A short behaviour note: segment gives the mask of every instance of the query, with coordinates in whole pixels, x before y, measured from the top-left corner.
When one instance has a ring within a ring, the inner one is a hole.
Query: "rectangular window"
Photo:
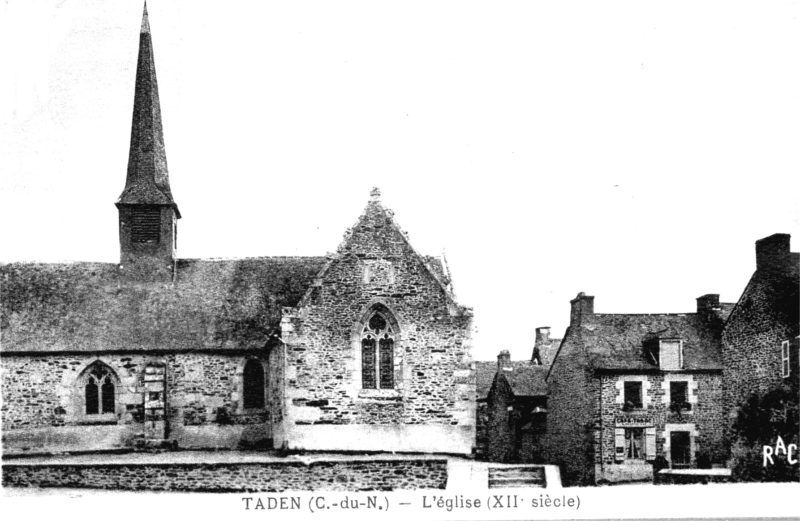
[[[790,376],[790,341],[783,341],[781,346],[782,368],[782,377],[786,378]]]
[[[160,240],[161,212],[160,208],[134,208],[132,214],[131,239],[133,243],[158,243]]]
[[[615,428],[615,458],[617,461],[630,460],[654,460],[656,451],[656,436],[655,427],[649,427],[643,426],[641,427]]]
[[[660,340],[659,359],[659,367],[664,370],[679,370],[683,368],[682,343],[680,340]]]
[[[643,408],[642,391],[642,382],[638,381],[626,381],[624,384],[624,404],[623,408],[626,410],[639,409]]]
[[[686,410],[690,410],[691,406],[688,399],[688,382],[684,381],[670,381],[670,398],[671,408],[677,411]]]

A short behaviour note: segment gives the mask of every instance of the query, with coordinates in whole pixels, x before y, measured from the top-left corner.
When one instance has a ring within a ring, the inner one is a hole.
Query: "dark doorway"
[[[670,435],[671,446],[670,451],[671,459],[673,468],[688,468],[691,462],[690,449],[690,433],[685,431],[683,432],[671,432]]]

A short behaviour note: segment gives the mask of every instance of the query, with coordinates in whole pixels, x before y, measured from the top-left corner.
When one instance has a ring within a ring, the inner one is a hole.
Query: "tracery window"
[[[395,332],[384,311],[376,310],[366,322],[362,330],[361,338],[362,360],[362,388],[367,389],[393,389],[395,385],[394,378],[394,356]]]
[[[115,413],[116,378],[111,371],[105,364],[97,363],[89,368],[85,380],[84,390],[85,392],[85,414],[88,415]]]

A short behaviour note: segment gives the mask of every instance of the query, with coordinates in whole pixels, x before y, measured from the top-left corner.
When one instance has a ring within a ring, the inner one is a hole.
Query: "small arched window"
[[[384,312],[376,309],[366,322],[362,330],[361,338],[362,360],[362,388],[367,389],[393,389],[395,385],[394,378],[394,358],[395,332],[390,322]]]
[[[85,413],[89,415],[115,413],[116,389],[115,377],[112,371],[105,365],[101,363],[95,363],[88,370],[85,380],[84,388],[85,406]]]
[[[265,376],[263,366],[259,360],[251,359],[245,363],[243,378],[243,405],[245,409],[265,408]]]

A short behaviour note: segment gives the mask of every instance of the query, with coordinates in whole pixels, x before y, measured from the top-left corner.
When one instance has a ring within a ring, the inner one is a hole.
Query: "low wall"
[[[447,482],[447,460],[427,459],[422,460],[347,461],[282,462],[191,464],[163,463],[131,464],[2,464],[2,483],[4,487],[81,488],[124,490],[194,491],[201,492],[282,492],[286,490],[314,490],[359,491],[411,489],[444,489]]]
[[[682,469],[678,470],[672,469],[664,469],[654,475],[654,484],[697,484],[720,483],[726,483],[731,481],[731,473],[730,469]]]
[[[652,464],[643,462],[639,463],[607,464],[603,466],[596,464],[596,477],[597,481],[604,481],[610,483],[639,482],[647,481],[652,482],[653,478],[653,469]]]

